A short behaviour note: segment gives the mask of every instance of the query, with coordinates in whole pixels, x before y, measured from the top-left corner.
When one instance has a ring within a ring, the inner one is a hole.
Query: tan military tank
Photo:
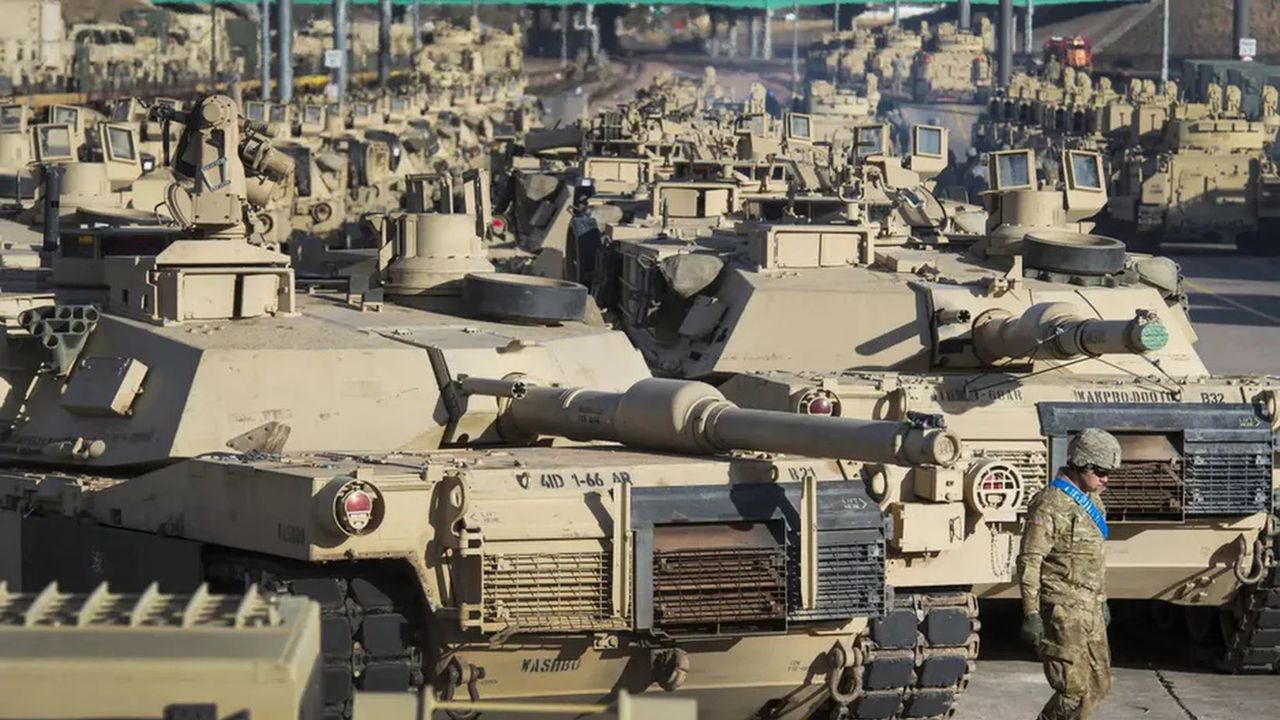
[[[54,301],[9,320],[26,329],[5,334],[6,421],[0,445],[0,532],[5,548],[20,548],[22,588],[57,580],[66,591],[87,592],[105,580],[120,592],[139,591],[152,581],[168,592],[246,588],[311,597],[321,604],[324,701],[329,716],[349,715],[352,689],[403,691],[430,683],[444,699],[598,702],[620,689],[697,698],[707,718],[807,715],[847,707],[944,715],[967,683],[977,645],[972,598],[941,577],[888,592],[885,575],[888,516],[868,497],[864,476],[946,487],[963,446],[931,417],[875,421],[740,409],[704,383],[654,379],[623,334],[583,320],[586,290],[570,283],[497,275],[484,259],[473,214],[426,212],[385,215],[376,274],[333,292],[296,293],[287,257],[269,249],[248,229],[246,204],[271,147],[242,137],[234,103],[214,95],[186,115],[169,202],[183,222],[149,252],[112,252],[112,239],[136,229],[81,227],[61,238],[80,252],[55,254]],[[952,524],[975,518],[956,506],[907,501],[896,512],[920,512]],[[932,542],[948,532],[897,535],[896,543]]]
[[[916,56],[923,48],[924,32],[914,32],[900,27],[887,27],[878,38],[877,49],[868,60],[868,71],[876,74],[882,81],[881,92],[896,97],[911,97],[913,92],[912,67]]]
[[[993,64],[985,49],[985,41],[981,34],[960,30],[952,23],[940,23],[922,51],[915,56],[912,68],[913,87],[912,96],[916,102],[931,103],[941,102],[986,103],[992,90]]]
[[[1061,186],[1042,187],[1029,150],[992,154],[987,230],[966,248],[882,243],[875,226],[855,221],[815,222],[798,219],[738,224],[737,230],[688,235],[611,231],[610,254],[597,265],[614,271],[597,282],[597,296],[660,375],[711,380],[741,405],[814,415],[893,419],[919,412],[942,414],[972,453],[957,464],[961,474],[945,492],[935,484],[901,484],[872,477],[871,494],[895,519],[895,539],[948,525],[892,509],[900,502],[930,498],[934,512],[966,508],[988,524],[954,524],[955,532],[920,542],[891,543],[889,581],[904,585],[943,578],[982,597],[1011,597],[1024,503],[1063,465],[1067,439],[1086,426],[1104,427],[1119,436],[1125,455],[1104,496],[1113,533],[1108,544],[1108,595],[1115,599],[1158,600],[1164,620],[1176,619],[1233,671],[1273,672],[1280,657],[1273,625],[1277,616],[1275,440],[1279,379],[1268,376],[1225,377],[1211,374],[1197,355],[1176,265],[1165,259],[1127,254],[1121,241],[1089,234],[1086,219],[1105,205],[1102,157],[1093,152],[1065,152]]]

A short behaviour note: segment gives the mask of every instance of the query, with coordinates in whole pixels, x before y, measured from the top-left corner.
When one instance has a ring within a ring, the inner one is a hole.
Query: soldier
[[[1044,78],[1050,82],[1056,84],[1061,80],[1062,72],[1062,67],[1056,56],[1051,55],[1045,66]]]
[[[1121,450],[1118,440],[1106,431],[1090,428],[1079,432],[1068,444],[1067,464],[1049,486],[1032,498],[1018,563],[1024,615],[1021,636],[1038,649],[1049,684],[1055,692],[1040,713],[1039,720],[1086,720],[1111,687],[1110,654],[1106,632],[1110,617],[1105,595],[1103,544],[1108,534],[1104,510],[1097,496],[1106,486],[1108,473],[1120,464]]]

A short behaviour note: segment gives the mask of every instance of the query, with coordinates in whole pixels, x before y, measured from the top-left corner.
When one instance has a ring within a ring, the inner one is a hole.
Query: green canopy
[[[659,6],[682,5],[698,5],[710,7],[748,8],[784,10],[796,6],[829,6],[835,3],[822,0],[720,0],[713,2],[702,0],[666,0],[662,2],[634,2],[630,0],[579,0],[568,4],[575,5],[652,5]],[[1064,4],[1097,3],[1115,3],[1117,0],[1034,0],[1036,6]],[[468,6],[473,4],[472,0],[420,0],[419,4],[424,7],[450,5]],[[484,0],[480,5],[557,5],[557,2],[530,3],[509,0]],[[156,4],[209,4],[208,0],[151,0]],[[841,2],[842,6],[877,4],[888,4],[894,0],[859,0],[855,2]],[[330,5],[333,0],[293,0],[294,5]],[[220,4],[240,4],[259,5],[261,0],[216,0]],[[926,3],[906,3],[911,5],[928,4],[954,4],[957,0],[932,0]],[[974,5],[997,5],[1000,0],[970,0]],[[376,5],[380,0],[349,0],[351,4]],[[391,0],[395,5],[412,5],[414,0]],[[1027,0],[1013,0],[1015,7],[1025,6]],[[1147,0],[1128,0],[1132,2],[1144,2]],[[270,0],[272,4],[278,4],[278,0]]]

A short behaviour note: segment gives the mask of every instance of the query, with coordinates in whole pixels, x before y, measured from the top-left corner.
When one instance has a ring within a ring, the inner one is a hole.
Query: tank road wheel
[[[1240,590],[1232,607],[1224,612],[1230,615],[1222,621],[1225,650],[1218,663],[1219,669],[1230,673],[1253,674],[1280,673],[1280,571],[1275,566],[1268,568],[1258,585],[1244,587]],[[1280,536],[1271,537],[1272,553],[1280,552]]]
[[[883,617],[872,622],[867,633],[859,638],[858,661],[848,672],[861,674],[860,688],[848,706],[848,716],[866,720],[949,716],[968,684],[975,668],[979,645],[978,632],[980,628],[976,598],[967,591],[931,591],[916,593],[900,592]],[[839,712],[839,706],[833,703],[833,712]]]
[[[1183,606],[1183,612],[1184,622],[1189,636],[1196,644],[1207,645],[1216,641],[1218,637],[1217,630],[1217,608],[1200,606]]]
[[[1152,620],[1157,628],[1163,634],[1173,633],[1178,626],[1178,612],[1172,604],[1165,601],[1157,601],[1150,603]]]
[[[207,560],[208,578],[215,590],[229,590],[257,584],[262,591],[309,597],[321,605],[321,636],[324,709],[324,720],[346,720],[352,717],[352,696],[356,690],[375,692],[403,692],[423,687],[426,682],[430,651],[425,623],[427,615],[420,596],[408,588],[416,588],[416,581],[407,581],[399,566],[379,562],[356,563],[319,567],[261,557],[226,555]]]
[[[465,308],[481,316],[517,322],[551,323],[580,320],[585,314],[587,291],[585,286],[569,281],[526,275],[499,273],[470,273],[464,278],[463,296]]]

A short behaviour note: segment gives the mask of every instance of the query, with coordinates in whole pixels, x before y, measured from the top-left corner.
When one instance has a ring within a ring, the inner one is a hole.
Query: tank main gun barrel
[[[1152,311],[1138,310],[1134,318],[1129,320],[1109,320],[1081,318],[1071,305],[1063,303],[1039,303],[1018,316],[1003,310],[992,310],[979,315],[972,326],[975,351],[979,358],[988,364],[1017,359],[1064,359],[1112,354],[1139,354],[1159,350],[1168,343],[1168,330]]]
[[[962,448],[959,438],[950,431],[917,422],[862,420],[739,408],[711,386],[701,382],[646,378],[620,393],[577,388],[544,387],[519,381],[464,378],[458,383],[463,393],[504,398],[505,409],[500,419],[500,429],[506,437],[558,436],[581,441],[609,441],[646,449],[700,454],[738,450],[771,452],[899,465],[953,465]]]

